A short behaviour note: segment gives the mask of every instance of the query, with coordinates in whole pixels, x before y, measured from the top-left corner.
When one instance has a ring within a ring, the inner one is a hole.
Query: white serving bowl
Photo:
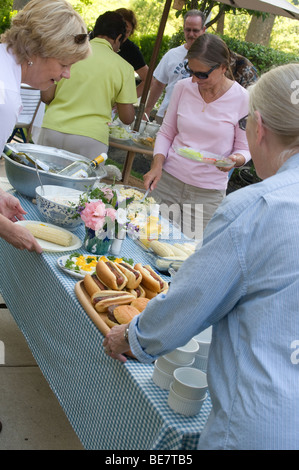
[[[148,122],[146,126],[146,133],[153,137],[156,135],[160,128],[160,125],[156,123],[152,122]]]
[[[199,346],[199,354],[202,356],[208,356],[211,341],[212,337],[212,326],[210,326],[210,327],[206,329],[194,337],[194,338],[197,342]]]
[[[82,223],[82,218],[73,219],[73,217],[76,213],[75,209],[70,206],[69,202],[74,202],[76,205],[82,192],[71,188],[52,185],[46,185],[42,187],[40,185],[35,189],[36,193],[36,201],[38,210],[45,220],[45,221],[70,230],[74,229]]]
[[[176,369],[183,366],[192,366],[195,360],[194,358],[190,363],[182,365],[172,361],[168,358],[166,356],[162,356],[157,359],[157,365],[162,371],[172,375],[175,369]]]
[[[185,367],[176,369],[173,373],[173,390],[180,396],[192,400],[198,400],[202,399],[205,395],[208,387],[206,373],[200,370],[193,367]]]
[[[200,354],[196,354],[195,357],[194,364],[193,362],[193,367],[194,367],[203,371],[204,372],[208,371],[207,370],[208,360],[208,356],[201,356]]]
[[[207,393],[201,400],[191,400],[180,396],[175,392],[173,388],[173,384],[171,384],[169,393],[168,398],[168,404],[171,409],[176,412],[182,414],[186,416],[193,416],[197,415],[200,411],[205,400],[207,396]]]
[[[156,359],[155,364],[154,370],[153,372],[152,379],[156,385],[163,389],[168,390],[173,380],[173,375],[165,372],[161,370],[157,364],[157,360]]]
[[[194,359],[195,355],[199,350],[199,346],[197,342],[193,339],[191,339],[187,344],[181,347],[177,348],[173,351],[165,355],[165,357],[178,364],[184,365],[188,364]]]

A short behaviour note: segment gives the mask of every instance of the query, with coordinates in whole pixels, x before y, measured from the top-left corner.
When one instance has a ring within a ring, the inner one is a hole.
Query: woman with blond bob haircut
[[[90,52],[90,47],[86,27],[82,19],[69,3],[64,0],[32,0],[13,18],[11,28],[1,35],[0,54],[0,154],[12,132],[22,108],[21,93],[21,83],[26,84],[36,89],[45,90],[63,78],[70,78],[70,71],[71,65],[87,57]],[[18,220],[23,220],[25,212],[16,198],[0,190],[0,236],[19,249],[41,252],[41,248],[34,238],[25,227],[12,223]]]
[[[2,34],[1,38],[1,42],[6,44],[7,48],[14,54],[19,64],[30,61],[32,57],[37,56],[45,58],[55,58],[59,60],[77,61],[86,58],[89,52],[89,47],[86,27],[81,17],[72,7],[69,3],[63,0],[32,0],[13,18],[11,28]],[[81,34],[86,35],[81,37]]]

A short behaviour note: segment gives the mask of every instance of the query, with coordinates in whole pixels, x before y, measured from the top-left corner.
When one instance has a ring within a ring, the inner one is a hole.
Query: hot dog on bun
[[[121,305],[130,304],[135,298],[133,295],[125,291],[120,291],[104,290],[106,291],[97,292],[91,296],[91,302],[95,309],[99,313],[103,313],[107,311],[109,306],[114,305]]]
[[[117,265],[117,264],[111,261],[107,261],[99,260],[96,266],[96,273],[99,279],[103,283],[111,289],[116,290],[122,290],[127,284],[128,280],[126,276],[122,272]]]
[[[83,280],[83,284],[85,289],[89,295],[90,297],[94,294],[105,290],[109,290],[109,288],[102,283],[98,278],[96,274],[96,273],[92,274],[86,274]]]
[[[127,282],[126,287],[130,289],[136,289],[136,288],[140,283],[142,279],[142,276],[140,272],[132,267],[131,265],[123,261],[120,262],[116,264],[122,272],[126,277],[127,278]]]
[[[155,293],[160,293],[167,286],[167,282],[162,279],[151,267],[152,266],[148,265],[142,266],[140,262],[135,265],[135,269],[141,272],[142,276],[142,286],[147,289]]]
[[[145,297],[145,291],[143,287],[142,287],[140,283],[135,289],[128,289],[129,292],[133,294],[136,298],[141,298]]]

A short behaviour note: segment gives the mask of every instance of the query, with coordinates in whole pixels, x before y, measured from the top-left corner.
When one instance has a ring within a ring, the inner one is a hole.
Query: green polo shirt
[[[58,82],[54,98],[48,107],[44,117],[42,127],[69,134],[86,136],[108,144],[109,138],[109,131],[107,123],[111,121],[111,111],[115,103],[132,104],[137,103],[136,87],[133,67],[112,50],[112,46],[104,39],[96,38],[91,41],[92,54],[86,59],[75,63],[71,68],[71,79],[62,79]]]

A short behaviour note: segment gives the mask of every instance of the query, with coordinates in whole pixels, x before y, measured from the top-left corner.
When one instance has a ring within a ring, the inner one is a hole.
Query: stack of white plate
[[[197,343],[193,338],[184,346],[180,347],[176,349],[170,353],[160,357],[155,361],[155,365],[152,377],[152,379],[156,385],[163,389],[169,390],[174,378],[173,375],[174,371],[178,368],[187,367],[193,366],[195,359],[196,352],[200,349]]]
[[[205,372],[207,371],[207,367],[209,350],[212,337],[212,326],[192,338],[198,343],[199,349],[196,354],[195,357],[194,367],[195,367]]]
[[[206,374],[202,371],[191,367],[177,368],[173,373],[174,379],[170,386],[170,390],[168,398],[168,404],[174,411],[187,416],[193,416],[199,413],[207,395],[207,391],[208,387]]]

